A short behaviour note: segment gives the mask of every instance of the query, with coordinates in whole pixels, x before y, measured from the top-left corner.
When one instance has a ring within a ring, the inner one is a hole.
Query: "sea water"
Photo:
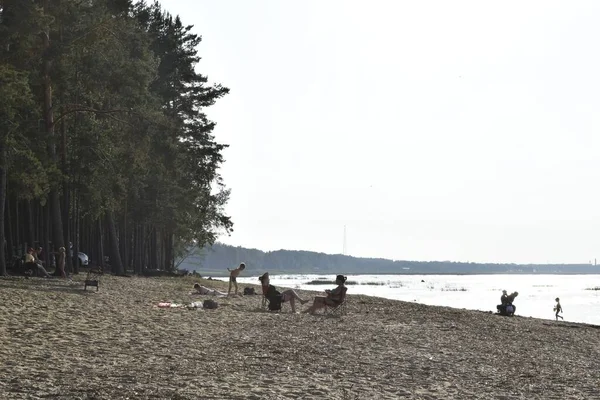
[[[555,319],[553,307],[558,296],[564,311],[562,315],[565,321],[580,322],[600,325],[600,275],[348,275],[348,294],[361,294],[426,304],[495,312],[503,290],[507,290],[509,294],[515,291],[520,293],[513,303],[517,308],[516,315],[548,319]],[[270,279],[272,284],[278,287],[287,287],[322,292],[326,289],[331,289],[336,285],[308,284],[314,281],[334,281],[335,275],[271,275]],[[249,283],[258,284],[258,276],[237,278],[240,284]]]

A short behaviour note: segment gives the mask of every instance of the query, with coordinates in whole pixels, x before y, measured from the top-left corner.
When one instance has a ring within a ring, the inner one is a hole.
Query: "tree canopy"
[[[99,266],[109,260],[114,273],[122,274],[129,268],[141,273],[144,269],[173,269],[175,256],[192,242],[200,246],[214,242],[218,234],[231,232],[233,223],[223,210],[230,194],[219,174],[226,145],[218,142],[212,134],[216,124],[206,116],[206,109],[230,91],[224,85],[209,83],[208,77],[199,73],[201,37],[192,32],[193,28],[163,9],[160,3],[134,2],[127,0],[0,0],[0,203],[3,207],[0,230],[6,236],[5,255],[0,255],[0,274],[6,274],[5,260],[11,261],[31,246],[43,246],[47,263],[52,263],[51,253],[71,243],[73,252],[86,251]]]

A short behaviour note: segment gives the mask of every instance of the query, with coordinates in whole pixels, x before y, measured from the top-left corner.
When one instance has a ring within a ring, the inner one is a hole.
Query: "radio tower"
[[[346,233],[346,225],[344,225],[343,245],[343,253],[341,254],[345,255],[347,254],[347,250]]]

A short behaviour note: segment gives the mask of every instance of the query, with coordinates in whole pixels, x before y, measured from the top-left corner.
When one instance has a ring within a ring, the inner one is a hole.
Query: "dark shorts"
[[[230,276],[230,277],[229,281],[232,282],[236,282],[236,277]]]

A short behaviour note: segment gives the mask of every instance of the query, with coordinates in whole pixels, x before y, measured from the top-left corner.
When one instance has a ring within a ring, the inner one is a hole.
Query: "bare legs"
[[[558,314],[558,311],[555,315],[556,316],[556,320],[557,322],[559,317],[560,318],[564,320],[564,318]]]
[[[281,293],[283,301],[287,301],[296,300],[300,301],[301,304],[304,304],[308,302],[308,300],[304,300],[301,298],[299,296],[294,290],[290,289],[288,289]]]
[[[50,278],[51,277],[45,269],[41,264],[37,264],[38,273],[39,273],[46,278]]]
[[[229,283],[228,294],[227,294],[229,297],[232,288],[232,284],[234,285],[235,289],[235,294],[237,297],[238,293],[238,286],[236,281],[230,279]]]
[[[316,296],[314,299],[313,304],[306,310],[303,312],[312,314],[318,310],[327,306],[326,299],[326,297],[320,296]]]
[[[295,307],[295,302],[296,300],[300,301],[301,304],[305,304],[309,300],[304,300],[301,298],[299,296],[294,290],[290,289],[288,289],[281,293],[282,297],[282,301],[287,302],[289,302],[291,307],[292,312],[294,313],[296,312]]]

